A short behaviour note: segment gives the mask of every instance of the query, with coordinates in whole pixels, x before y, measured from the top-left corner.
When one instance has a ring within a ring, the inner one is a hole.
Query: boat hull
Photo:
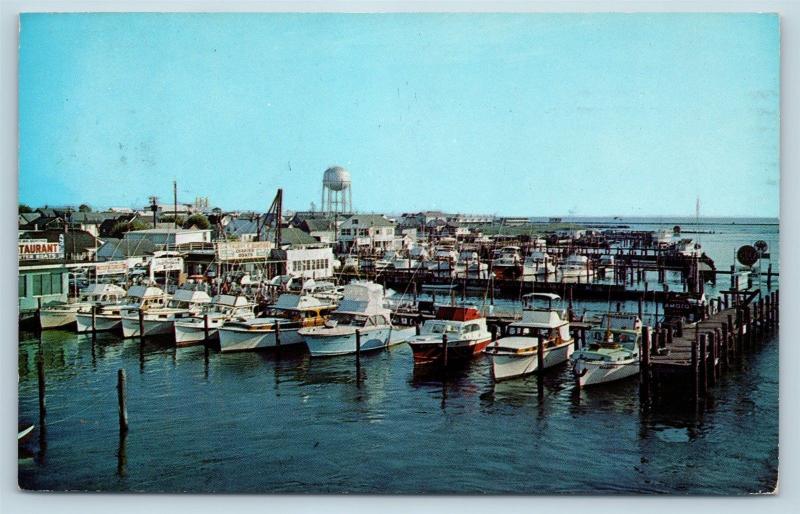
[[[206,340],[206,333],[204,323],[174,322],[174,335],[176,344],[183,346],[192,344],[201,343]],[[208,340],[219,339],[219,329],[220,323],[214,323],[209,320],[208,336]]]
[[[105,315],[97,314],[95,317],[95,331],[109,331],[114,330],[121,326],[121,316],[117,315]],[[81,313],[76,314],[76,320],[77,332],[81,333],[92,332],[92,318],[91,314]]]
[[[492,374],[495,381],[504,380],[527,375],[538,371],[538,361],[537,352],[520,354],[504,353],[489,353],[492,359]],[[558,346],[545,349],[543,353],[543,370],[563,363],[567,361],[573,352],[574,348],[573,341]]]
[[[449,342],[447,347],[448,361],[448,365],[452,363],[462,363],[471,360],[475,355],[480,353],[484,350],[491,340],[490,338],[483,340],[469,340]],[[414,342],[410,341],[409,345],[412,349],[414,365],[443,365],[443,353],[441,343],[425,342]]]
[[[142,323],[143,334],[140,333],[139,318],[122,317],[122,330],[124,338],[141,337],[150,337],[160,335],[169,335],[173,333],[173,326],[174,320],[170,319],[160,320],[152,320],[144,319]]]
[[[638,359],[630,359],[623,362],[614,362],[592,361],[581,359],[577,359],[574,364],[573,371],[578,386],[583,387],[616,381],[639,374],[639,363]]]
[[[66,327],[75,323],[76,319],[77,308],[75,309],[42,309],[39,313],[39,321],[42,329],[48,329]]]
[[[356,336],[355,331],[347,334],[333,335],[318,334],[312,333],[303,335],[304,340],[312,357],[322,357],[352,354],[356,353]],[[392,328],[379,328],[372,330],[366,330],[362,329],[360,351],[365,352],[379,350],[388,347],[391,341],[391,334]]]
[[[276,332],[273,330],[251,330],[234,327],[222,327],[218,330],[218,334],[220,341],[220,348],[221,352],[243,351],[273,348],[277,347],[276,338]],[[303,339],[298,333],[299,328],[282,328],[280,332],[280,346],[285,346],[298,345],[303,343]]]

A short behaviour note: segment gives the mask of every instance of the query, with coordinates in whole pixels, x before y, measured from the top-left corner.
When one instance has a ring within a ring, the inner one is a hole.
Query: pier
[[[774,291],[755,299],[761,293],[753,292],[745,296],[726,296],[707,307],[704,319],[686,326],[679,323],[656,328],[643,334],[641,358],[641,384],[640,393],[642,405],[656,404],[665,401],[690,401],[695,405],[708,396],[722,374],[731,369],[733,363],[766,341],[779,329],[779,291]]]

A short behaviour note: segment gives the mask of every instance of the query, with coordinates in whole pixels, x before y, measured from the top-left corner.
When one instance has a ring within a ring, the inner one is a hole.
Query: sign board
[[[18,256],[19,260],[35,260],[64,259],[64,250],[63,239],[60,238],[60,242],[49,242],[45,239],[24,239],[18,241]]]
[[[268,260],[270,256],[270,252],[274,246],[272,242],[268,241],[257,241],[253,242],[227,242],[217,243],[216,248],[216,256],[218,260],[223,261],[254,260]]]
[[[158,258],[154,257],[151,261],[150,266],[150,270],[151,274],[156,272],[175,271],[183,271],[183,259],[180,257],[164,257]]]
[[[98,262],[95,267],[95,272],[97,276],[109,275],[116,274],[125,274],[128,270],[128,266],[126,260],[122,260],[118,261]]]

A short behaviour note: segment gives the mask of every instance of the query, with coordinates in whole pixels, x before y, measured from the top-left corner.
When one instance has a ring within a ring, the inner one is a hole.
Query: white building
[[[333,265],[334,255],[331,247],[320,247],[316,248],[292,248],[280,251],[285,254],[286,268],[286,273],[295,277],[310,278],[317,279],[333,277],[334,270]]]
[[[395,238],[395,223],[382,215],[374,214],[355,214],[340,224],[339,231],[339,243],[346,251],[354,246],[377,250],[393,249]]]
[[[174,228],[168,229],[149,229],[125,232],[124,239],[133,242],[143,240],[148,240],[155,246],[180,245],[190,243],[207,243],[211,242],[211,229],[178,229]]]

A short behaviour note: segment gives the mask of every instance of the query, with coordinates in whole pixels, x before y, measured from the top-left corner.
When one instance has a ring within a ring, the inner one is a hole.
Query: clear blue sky
[[[333,163],[348,167],[353,177],[353,203],[357,210],[395,212],[427,209],[512,215],[693,215],[698,194],[704,215],[778,216],[779,164],[779,18],[774,15],[742,14],[393,15],[227,14],[199,15],[127,14],[27,15],[20,19],[20,201],[32,205],[144,206],[150,194],[171,202],[173,177],[178,181],[180,202],[207,195],[214,206],[266,210],[277,187],[284,187],[285,208],[301,210],[320,203],[322,172]]]

